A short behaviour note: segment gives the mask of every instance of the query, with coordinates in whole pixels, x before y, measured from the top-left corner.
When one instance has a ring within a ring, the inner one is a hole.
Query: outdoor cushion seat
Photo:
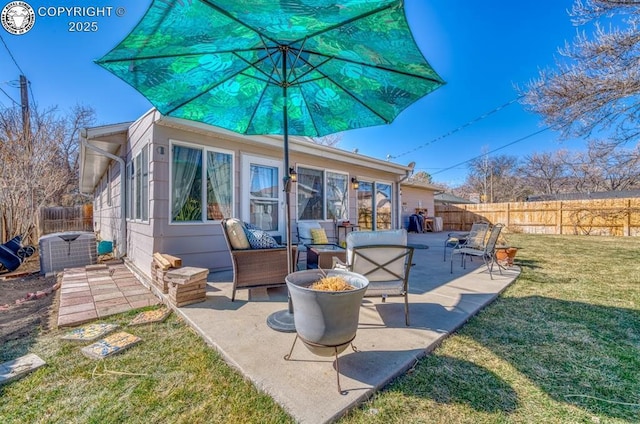
[[[235,301],[236,289],[245,289],[277,287],[286,285],[285,278],[288,273],[287,247],[276,244],[264,236],[269,234],[234,218],[221,221],[222,231],[231,256],[233,268],[233,286],[231,300]],[[252,248],[251,242],[252,242],[260,248]],[[243,234],[246,241],[246,248],[243,238]]]
[[[407,245],[407,230],[402,229],[398,230],[376,231],[359,231],[349,233],[346,239],[347,246],[346,251],[347,264],[343,264],[336,259],[336,268],[345,267],[349,270],[364,276],[370,281],[364,296],[381,296],[384,303],[388,296],[403,296],[405,307],[405,324],[409,325],[408,281],[410,272],[414,248]]]
[[[296,256],[294,260],[294,268],[297,269],[300,253],[307,253],[307,246],[312,244],[316,245],[325,244],[335,244],[334,238],[328,236],[325,229],[322,226],[319,221],[304,220],[297,222],[297,233],[298,243],[296,251]]]

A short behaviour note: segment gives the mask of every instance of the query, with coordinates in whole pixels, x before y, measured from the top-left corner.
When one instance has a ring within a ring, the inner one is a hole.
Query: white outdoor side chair
[[[399,230],[350,232],[346,239],[346,249],[347,269],[364,276],[370,281],[364,297],[381,296],[384,303],[388,296],[404,296],[406,326],[410,325],[409,315],[408,282],[413,256],[414,248],[407,245],[407,232],[404,228]],[[336,267],[340,268],[341,262],[337,261]]]

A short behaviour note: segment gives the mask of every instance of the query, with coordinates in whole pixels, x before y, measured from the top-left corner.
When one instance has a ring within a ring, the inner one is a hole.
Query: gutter
[[[103,150],[88,143],[88,132],[86,128],[82,128],[80,131],[80,140],[82,147],[93,151],[118,162],[120,169],[121,180],[120,189],[120,207],[121,211],[120,234],[120,246],[116,246],[117,253],[116,258],[119,259],[126,255],[127,249],[126,224],[126,192],[125,188],[126,184],[126,165],[124,160],[120,157]],[[85,193],[79,192],[82,194],[90,195],[93,193]]]
[[[405,172],[405,176],[398,180],[396,184],[397,185],[398,201],[396,205],[397,228],[402,228],[402,220],[401,216],[402,210],[401,185],[401,183],[405,181],[413,174],[416,163],[412,162],[407,165],[409,169]]]

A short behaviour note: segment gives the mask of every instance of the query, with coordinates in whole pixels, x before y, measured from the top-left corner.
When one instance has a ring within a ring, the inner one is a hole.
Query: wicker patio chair
[[[241,221],[234,219],[226,219],[221,222],[224,236],[231,255],[233,267],[233,290],[231,300],[235,300],[236,289],[251,289],[256,288],[286,286],[285,278],[288,274],[288,264],[286,246],[267,248],[251,248],[248,244],[244,245],[241,237],[246,237],[244,233],[244,227]]]

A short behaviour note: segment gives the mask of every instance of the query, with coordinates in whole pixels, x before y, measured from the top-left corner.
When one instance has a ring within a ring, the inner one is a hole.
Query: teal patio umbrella
[[[445,83],[428,63],[415,43],[405,16],[404,1],[398,0],[154,0],[145,15],[129,35],[97,63],[128,83],[143,95],[164,115],[206,123],[244,134],[283,134],[283,149],[286,227],[290,270],[291,260],[288,135],[299,135],[316,137],[347,130],[390,123],[403,109]]]

